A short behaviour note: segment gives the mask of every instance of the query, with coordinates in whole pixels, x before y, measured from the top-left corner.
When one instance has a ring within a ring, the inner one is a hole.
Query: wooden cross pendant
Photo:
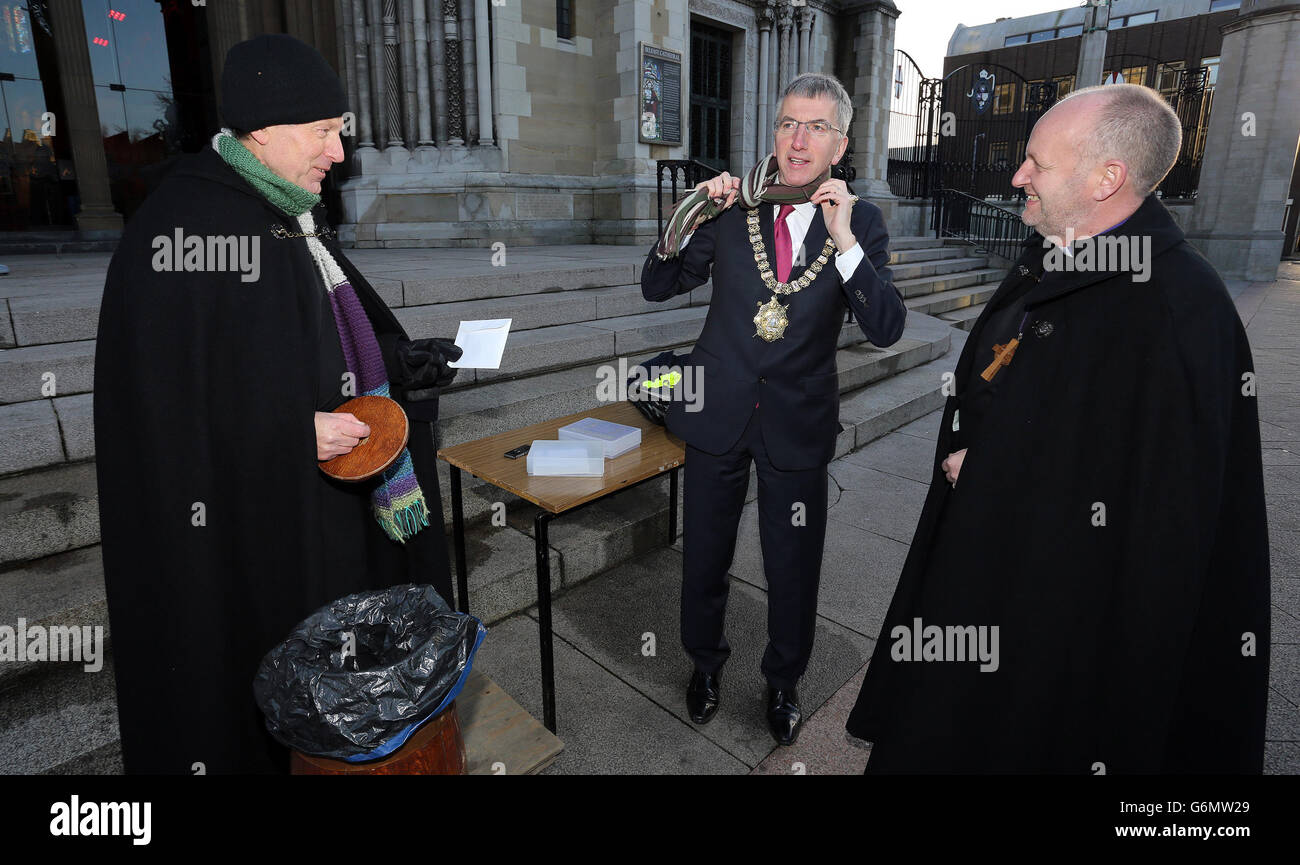
[[[994,344],[993,348],[995,355],[993,362],[980,374],[983,379],[990,382],[1001,368],[1009,365],[1019,343],[1019,337],[1010,339],[1005,345]]]

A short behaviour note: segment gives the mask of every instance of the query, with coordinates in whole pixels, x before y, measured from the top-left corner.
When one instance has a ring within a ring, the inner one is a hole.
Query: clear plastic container
[[[611,422],[592,417],[588,417],[559,428],[558,433],[559,440],[598,441],[604,445],[604,455],[607,459],[619,456],[639,446],[641,442],[641,428]]]
[[[531,476],[599,477],[604,475],[605,460],[603,443],[596,441],[558,440],[534,440],[527,455],[527,473]]]

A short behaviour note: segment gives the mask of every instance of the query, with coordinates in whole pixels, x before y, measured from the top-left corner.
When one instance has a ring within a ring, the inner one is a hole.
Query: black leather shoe
[[[707,674],[696,668],[693,673],[685,695],[689,715],[692,721],[698,724],[708,723],[716,712],[720,702],[720,681],[719,674]]]
[[[795,743],[802,725],[802,715],[798,703],[798,696],[796,690],[779,690],[769,686],[767,693],[767,720],[770,732],[778,744],[787,746]]]

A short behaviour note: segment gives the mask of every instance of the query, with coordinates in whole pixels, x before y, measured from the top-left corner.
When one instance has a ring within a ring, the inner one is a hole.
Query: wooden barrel
[[[388,756],[379,760],[362,763],[353,763],[329,758],[306,755],[296,751],[291,752],[290,773],[296,775],[457,775],[465,773],[466,757],[463,737],[455,701],[448,708],[420,728],[399,748]]]

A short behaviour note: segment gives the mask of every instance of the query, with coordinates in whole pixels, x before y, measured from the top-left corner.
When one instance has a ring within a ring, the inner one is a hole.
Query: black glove
[[[448,362],[458,360],[464,351],[450,340],[437,338],[398,342],[395,351],[398,368],[394,383],[407,401],[418,401],[436,398],[440,390],[451,384],[459,370],[448,366]]]

